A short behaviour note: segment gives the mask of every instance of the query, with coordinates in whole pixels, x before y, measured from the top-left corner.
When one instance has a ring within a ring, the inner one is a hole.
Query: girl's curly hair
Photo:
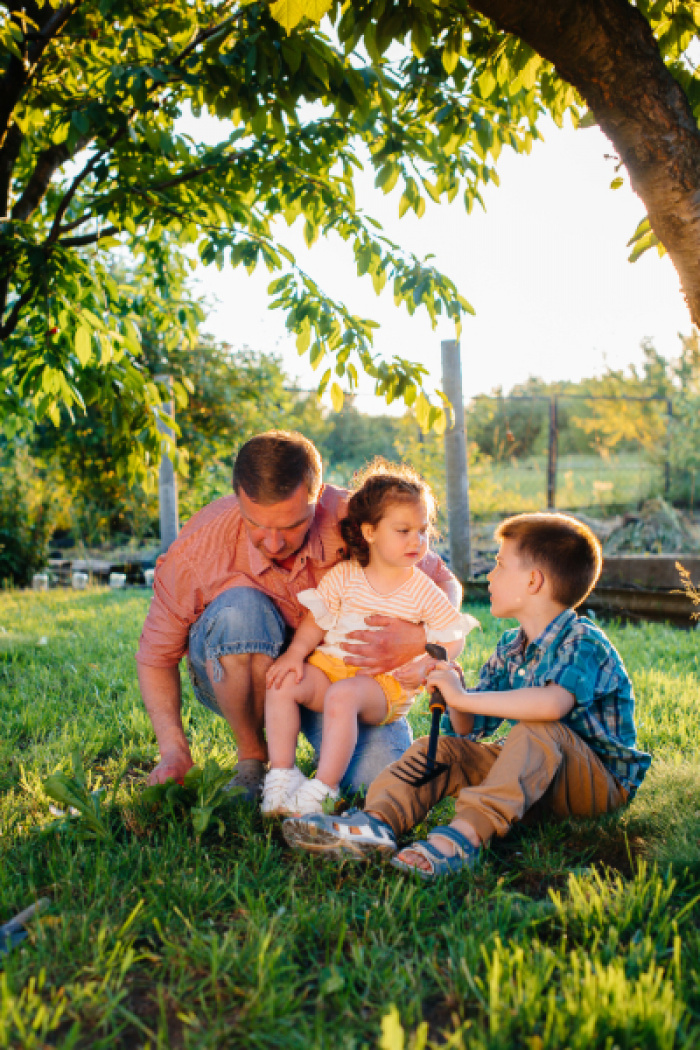
[[[348,558],[355,558],[363,568],[369,564],[370,556],[369,546],[362,534],[362,524],[367,523],[376,528],[390,506],[397,503],[422,503],[427,507],[430,534],[432,533],[436,514],[436,501],[430,487],[413,468],[406,464],[391,463],[379,455],[353,477],[353,492],[348,503],[347,514],[339,523],[342,537],[346,545]]]

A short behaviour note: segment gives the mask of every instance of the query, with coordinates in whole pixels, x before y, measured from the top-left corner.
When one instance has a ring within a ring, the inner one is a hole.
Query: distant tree
[[[641,448],[662,458],[666,455],[668,419],[665,400],[675,392],[675,366],[659,353],[649,339],[642,341],[643,358],[641,366],[631,365],[628,370],[608,370],[600,377],[588,379],[580,384],[580,393],[591,395],[590,401],[577,404],[575,424],[593,443],[595,449],[605,455],[614,451],[635,451]],[[659,397],[663,400],[645,400]]]
[[[327,431],[319,445],[320,450],[334,470],[342,476],[338,479],[349,482],[354,472],[378,454],[390,459],[394,458],[394,444],[398,423],[395,417],[362,413],[357,408],[354,401],[346,401],[340,413],[330,413],[327,420]]]
[[[501,387],[497,388],[487,397],[476,397],[468,407],[467,412],[469,438],[476,443],[481,452],[497,461],[514,457],[519,458],[528,457],[540,448],[542,440],[546,441],[546,423],[548,416],[547,398],[549,394],[549,387],[541,380],[533,377],[515,386],[505,396]]]

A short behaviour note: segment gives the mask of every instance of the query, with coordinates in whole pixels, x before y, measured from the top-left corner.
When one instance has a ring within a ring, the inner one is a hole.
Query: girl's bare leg
[[[305,664],[303,677],[300,683],[295,682],[293,675],[288,674],[283,681],[281,686],[267,690],[265,698],[265,722],[270,763],[272,769],[292,768],[295,764],[297,740],[300,729],[299,706],[305,706],[314,711],[321,712],[324,706],[324,698],[330,686],[329,679],[320,669],[312,665]]]
[[[376,725],[382,722],[387,713],[387,699],[381,687],[372,677],[358,676],[333,683],[327,690],[323,704],[323,733],[317,779],[332,788],[337,788],[349,764],[357,743],[359,722]]]

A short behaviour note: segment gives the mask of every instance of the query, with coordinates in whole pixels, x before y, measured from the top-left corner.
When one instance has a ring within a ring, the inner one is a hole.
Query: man
[[[338,524],[345,513],[347,492],[322,483],[322,462],[314,445],[300,434],[272,430],[253,438],[241,448],[233,469],[234,494],[211,503],[190,520],[156,568],[153,599],[143,630],[137,655],[140,689],[160,747],[160,761],[148,777],[151,784],[182,778],[193,763],[181,719],[180,659],[187,653],[189,672],[197,700],[226,719],[238,744],[238,764],[232,785],[242,788],[251,801],[260,793],[268,753],[264,733],[265,674],[306,612],[295,595],[315,585],[345,554]],[[368,630],[356,632],[356,644],[346,645],[349,662],[374,675],[400,666],[424,651],[425,628],[380,616],[367,617]],[[343,785],[355,790],[367,783],[411,744],[409,725],[402,720],[385,727],[364,727]],[[457,608],[461,601],[461,586],[437,556],[430,551],[418,566],[442,588]],[[318,754],[321,732],[321,716],[306,711],[301,729]]]

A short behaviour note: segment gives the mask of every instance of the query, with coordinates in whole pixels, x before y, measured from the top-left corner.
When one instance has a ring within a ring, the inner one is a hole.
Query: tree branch
[[[99,161],[111,148],[125,132],[125,128],[120,128],[109,138],[101,148],[96,151],[80,172],[76,175],[58,207],[46,243],[54,242],[60,234],[61,221],[67,210],[79,186],[88,176]]]
[[[23,135],[15,124],[10,130],[6,138],[4,147],[0,151],[0,211],[4,217],[7,213],[9,202],[13,170],[21,149]]]
[[[12,217],[23,222],[33,213],[47,192],[53,175],[60,166],[70,159],[71,153],[64,144],[50,146],[39,154],[36,164],[23,193],[12,209]]]
[[[16,300],[5,324],[0,325],[0,340],[4,340],[13,332],[18,322],[23,309],[30,302],[36,291],[35,287],[30,287]]]
[[[116,226],[111,226],[92,234],[88,234],[73,238],[59,239],[56,243],[63,247],[78,247],[96,243],[101,239],[115,234],[120,232],[120,228]]]

